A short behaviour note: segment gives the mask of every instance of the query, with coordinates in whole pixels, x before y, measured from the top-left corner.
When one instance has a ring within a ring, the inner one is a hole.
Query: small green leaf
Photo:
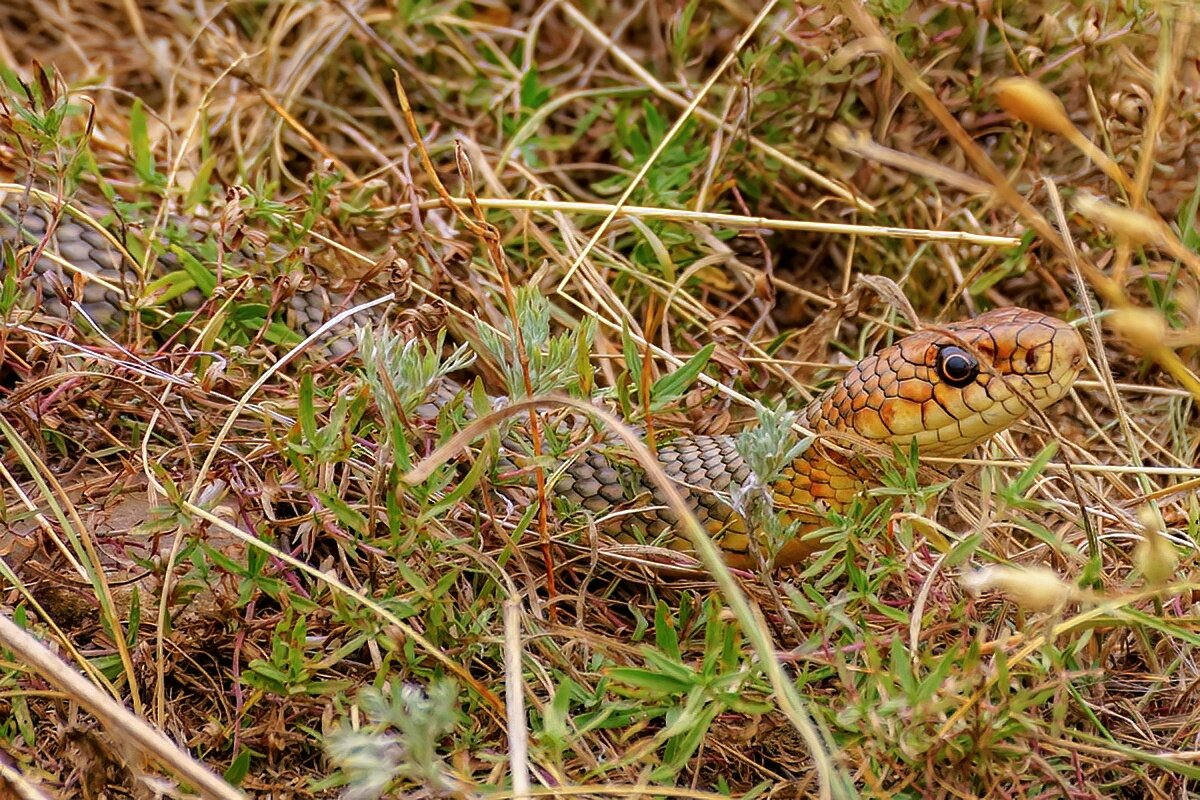
[[[217,162],[217,158],[215,154],[207,157],[202,161],[193,178],[184,199],[183,208],[189,211],[208,199],[212,192],[211,177]]]
[[[966,562],[975,552],[979,547],[983,540],[982,534],[976,533],[968,536],[955,544],[948,553],[945,559],[944,564],[946,568],[954,567]]]
[[[1177,218],[1177,223],[1182,233],[1181,239],[1185,246],[1194,252],[1200,252],[1200,232],[1195,224],[1200,207],[1200,179],[1197,182],[1190,199],[1181,209]]]
[[[315,492],[325,506],[332,512],[339,523],[350,531],[359,534],[364,534],[370,532],[370,527],[367,518],[360,512],[353,508],[340,497],[331,493],[321,492]]]
[[[594,368],[591,361],[591,352],[594,339],[595,322],[590,318],[585,318],[577,329],[575,340],[575,370],[581,395],[585,397],[591,397],[594,382]]]
[[[181,267],[193,281],[195,286],[207,297],[211,296],[217,285],[217,280],[215,275],[197,259],[193,255],[177,245],[173,244],[169,248],[171,253],[175,255]]]
[[[251,751],[242,748],[223,775],[226,782],[233,786],[240,786],[248,773],[252,755]]]
[[[1024,497],[1032,485],[1043,473],[1047,465],[1058,451],[1058,442],[1052,439],[1037,455],[1010,486],[1008,492],[1009,496],[1015,498]]]
[[[890,650],[890,670],[893,677],[898,680],[900,687],[911,697],[915,693],[917,686],[908,651],[905,647],[901,638],[897,636],[892,639]]]
[[[442,499],[423,510],[420,520],[425,521],[439,518],[445,511],[455,505],[470,493],[477,485],[494,460],[499,448],[499,437],[493,429],[486,438],[485,443],[468,472],[450,492],[446,493]]]
[[[605,673],[613,680],[635,688],[647,690],[663,695],[672,695],[687,692],[693,687],[690,681],[682,680],[650,670],[636,667],[615,667]]]
[[[657,646],[671,659],[675,661],[683,661],[679,645],[676,624],[665,602],[660,599],[656,607],[655,620],[655,638]]]
[[[692,756],[703,741],[713,721],[723,710],[720,704],[710,703],[697,711],[682,716],[680,721],[685,725],[682,732],[672,737],[664,752],[664,764],[652,772],[651,781],[670,781]]]
[[[247,323],[255,323],[261,326],[261,322],[266,319],[270,308],[264,303],[243,302],[232,305],[230,312],[230,318],[235,321],[242,324]]]
[[[642,371],[642,362],[638,347],[626,322],[622,327],[622,347],[626,368],[633,381],[637,383]]]
[[[690,388],[709,361],[715,348],[715,343],[709,343],[699,350],[683,365],[673,372],[658,379],[651,388],[650,395],[652,408],[656,408],[680,396]]]
[[[562,683],[556,688],[551,703],[543,707],[540,737],[541,743],[553,752],[555,761],[559,761],[568,744],[571,730],[568,724],[571,697],[576,686],[568,677],[564,677]]]
[[[315,393],[312,372],[306,370],[301,377],[299,392],[299,398],[298,420],[305,443],[313,443],[317,438],[317,426],[314,397]]]
[[[146,288],[146,296],[153,298],[156,304],[164,305],[174,300],[196,287],[195,283],[191,276],[181,269],[161,276],[148,284]]]
[[[540,86],[538,79],[538,70],[531,66],[522,78],[520,95],[522,108],[529,110],[538,110],[551,97],[551,91],[547,88]]]
[[[251,661],[248,667],[250,674],[264,679],[280,688],[286,686],[289,681],[289,676],[276,666],[262,659],[256,659]]]
[[[665,137],[667,129],[666,121],[650,101],[646,100],[643,105],[645,116],[648,143],[653,146],[657,146]]]
[[[268,342],[274,344],[285,345],[290,347],[300,343],[304,339],[284,323],[273,321],[266,326],[264,337]],[[247,328],[255,327],[260,329],[266,321],[263,316],[242,321]]]
[[[148,118],[143,105],[140,99],[135,99],[130,114],[130,146],[134,161],[133,165],[135,172],[141,180],[149,184],[156,185],[159,179],[155,166],[154,157],[148,133]]]
[[[216,566],[220,569],[234,575],[244,575],[246,571],[243,566],[227,556],[221,551],[204,544],[204,551],[206,556]]]
[[[695,671],[678,659],[674,659],[654,648],[645,648],[642,653],[648,668],[655,670],[659,673],[671,676],[678,680],[687,682],[689,686],[694,685],[698,679]]]

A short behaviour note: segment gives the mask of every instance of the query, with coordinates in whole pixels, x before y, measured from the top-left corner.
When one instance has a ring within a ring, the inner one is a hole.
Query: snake
[[[86,214],[63,213],[56,215],[40,205],[31,204],[14,195],[0,192],[0,240],[15,248],[37,249],[38,253],[24,287],[24,306],[37,308],[42,317],[58,320],[72,320],[77,314],[69,308],[65,293],[74,294],[74,275],[83,276],[82,289],[74,299],[75,308],[83,312],[94,326],[106,331],[120,326],[139,291],[138,273],[120,235],[90,223],[105,218],[103,210],[93,203],[84,205]],[[384,294],[374,286],[359,287],[357,292],[335,291],[318,284],[288,293],[282,311],[285,328],[303,337],[313,334],[335,313]],[[157,258],[157,270],[185,277],[183,283],[160,287],[171,299],[173,305],[184,310],[195,310],[207,299],[189,278],[177,253],[168,249]],[[326,357],[342,357],[354,349],[353,332],[356,325],[369,321],[369,314],[359,312],[345,320],[320,341],[315,351]],[[226,260],[235,264],[256,258],[252,246],[244,245]],[[250,299],[267,299],[252,293],[263,287],[251,287]],[[172,224],[187,225],[186,220],[172,219]]]
[[[833,512],[843,512],[879,481],[867,453],[886,454],[916,446],[922,456],[959,457],[1033,413],[1042,412],[1067,395],[1087,362],[1087,347],[1076,327],[1053,316],[1018,307],[1001,307],[962,321],[923,327],[861,359],[798,414],[811,439],[777,474],[760,481],[739,450],[737,435],[682,434],[655,447],[655,456],[673,487],[733,568],[778,567],[801,563],[824,545],[818,533]],[[128,307],[129,273],[113,240],[96,228],[63,214],[53,226],[47,209],[23,206],[10,197],[0,205],[0,240],[17,247],[40,247],[43,253],[28,273],[27,296],[40,296],[43,314],[66,319],[72,315],[61,299],[65,263],[86,277],[77,306],[102,325],[119,321]],[[622,541],[639,541],[677,550],[691,549],[662,487],[649,480],[642,469],[605,445],[586,448],[556,472],[552,495],[595,516],[619,521]],[[315,331],[333,307],[357,299],[316,287],[290,297],[288,324],[307,334]],[[766,552],[760,523],[752,522],[742,499],[751,485],[765,489],[775,512],[794,534],[771,552]],[[194,307],[204,299],[194,290],[177,299],[184,307]],[[353,347],[347,336],[329,350],[338,355]]]
[[[1019,307],[1001,307],[966,320],[919,330],[863,358],[804,408],[799,417],[812,436],[808,447],[765,484],[777,513],[796,531],[773,555],[764,550],[760,527],[749,524],[737,501],[753,477],[734,435],[686,435],[657,448],[657,460],[700,524],[719,546],[729,566],[750,569],[769,557],[768,567],[798,564],[823,547],[823,540],[808,535],[826,528],[830,512],[843,512],[878,482],[878,471],[864,453],[890,454],[916,445],[921,455],[958,458],[1032,413],[1047,409],[1068,394],[1087,361],[1085,341],[1074,326],[1049,315]],[[570,466],[555,492],[595,513],[609,511],[632,491],[649,499],[645,531],[673,549],[690,549],[690,540],[678,535],[679,521],[669,507],[665,488],[648,480],[643,472],[625,473],[602,448]]]

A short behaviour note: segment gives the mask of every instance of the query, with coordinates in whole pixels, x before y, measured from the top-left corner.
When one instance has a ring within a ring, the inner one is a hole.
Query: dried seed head
[[[864,37],[854,40],[839,49],[828,58],[826,66],[830,72],[839,72],[851,64],[878,53],[886,52],[888,44],[887,40],[881,37]]]
[[[1042,41],[1048,44],[1056,45],[1059,37],[1063,28],[1062,24],[1057,15],[1052,13],[1045,13],[1039,18],[1037,28],[1042,37]]]
[[[1074,587],[1064,581],[1052,570],[1046,567],[1025,567],[987,566],[963,577],[962,581],[964,588],[975,594],[991,590],[1000,591],[1022,607],[1032,611],[1046,611],[1055,609],[1069,601],[1075,594]]]
[[[838,149],[858,153],[871,144],[870,136],[867,132],[859,130],[853,130],[843,124],[835,122],[829,125],[826,131],[827,138],[831,145]]]
[[[1081,193],[1074,198],[1074,206],[1080,214],[1104,226],[1115,235],[1123,238],[1133,245],[1158,244],[1163,238],[1161,226],[1153,219],[1144,213],[1110,203],[1087,193]]]
[[[1089,46],[1093,45],[1099,40],[1101,33],[1100,29],[1097,23],[1094,19],[1088,19],[1079,34],[1079,39],[1084,45]]]
[[[1147,105],[1144,99],[1136,93],[1117,91],[1111,93],[1109,97],[1109,108],[1116,112],[1125,122],[1140,123],[1147,113]]]
[[[1139,351],[1145,353],[1156,351],[1164,346],[1167,332],[1167,322],[1159,312],[1148,309],[1131,307],[1115,310],[1110,319],[1115,330]]]
[[[1139,510],[1138,515],[1142,528],[1143,537],[1134,550],[1132,557],[1135,566],[1150,585],[1161,585],[1166,583],[1174,576],[1179,564],[1178,554],[1171,542],[1164,534],[1163,522],[1156,511],[1149,505],[1144,505]]]
[[[1077,133],[1061,101],[1042,85],[1030,79],[1024,78],[1005,78],[994,83],[993,92],[1000,106],[1011,116],[1045,130],[1064,135],[1073,136]]]

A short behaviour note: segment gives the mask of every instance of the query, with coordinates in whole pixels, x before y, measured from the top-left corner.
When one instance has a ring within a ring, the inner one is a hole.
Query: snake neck
[[[848,442],[838,434],[849,433],[841,416],[829,414],[831,390],[812,400],[802,413],[805,427],[815,435],[811,443],[782,473],[771,487],[777,509],[790,517],[803,519],[816,524],[825,513],[843,511],[857,498],[862,497],[870,476],[865,466],[843,449]],[[838,450],[828,445],[842,445]]]

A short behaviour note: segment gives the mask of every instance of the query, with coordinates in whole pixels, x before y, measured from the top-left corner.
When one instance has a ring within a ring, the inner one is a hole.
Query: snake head
[[[923,455],[962,456],[980,442],[1028,415],[1031,406],[1044,410],[1067,394],[1086,362],[1086,345],[1074,327],[1053,317],[1020,308],[1000,308],[970,320],[923,329],[862,360],[818,402],[809,417],[809,426],[818,432],[849,433],[883,444],[896,444],[906,449],[915,439]]]

